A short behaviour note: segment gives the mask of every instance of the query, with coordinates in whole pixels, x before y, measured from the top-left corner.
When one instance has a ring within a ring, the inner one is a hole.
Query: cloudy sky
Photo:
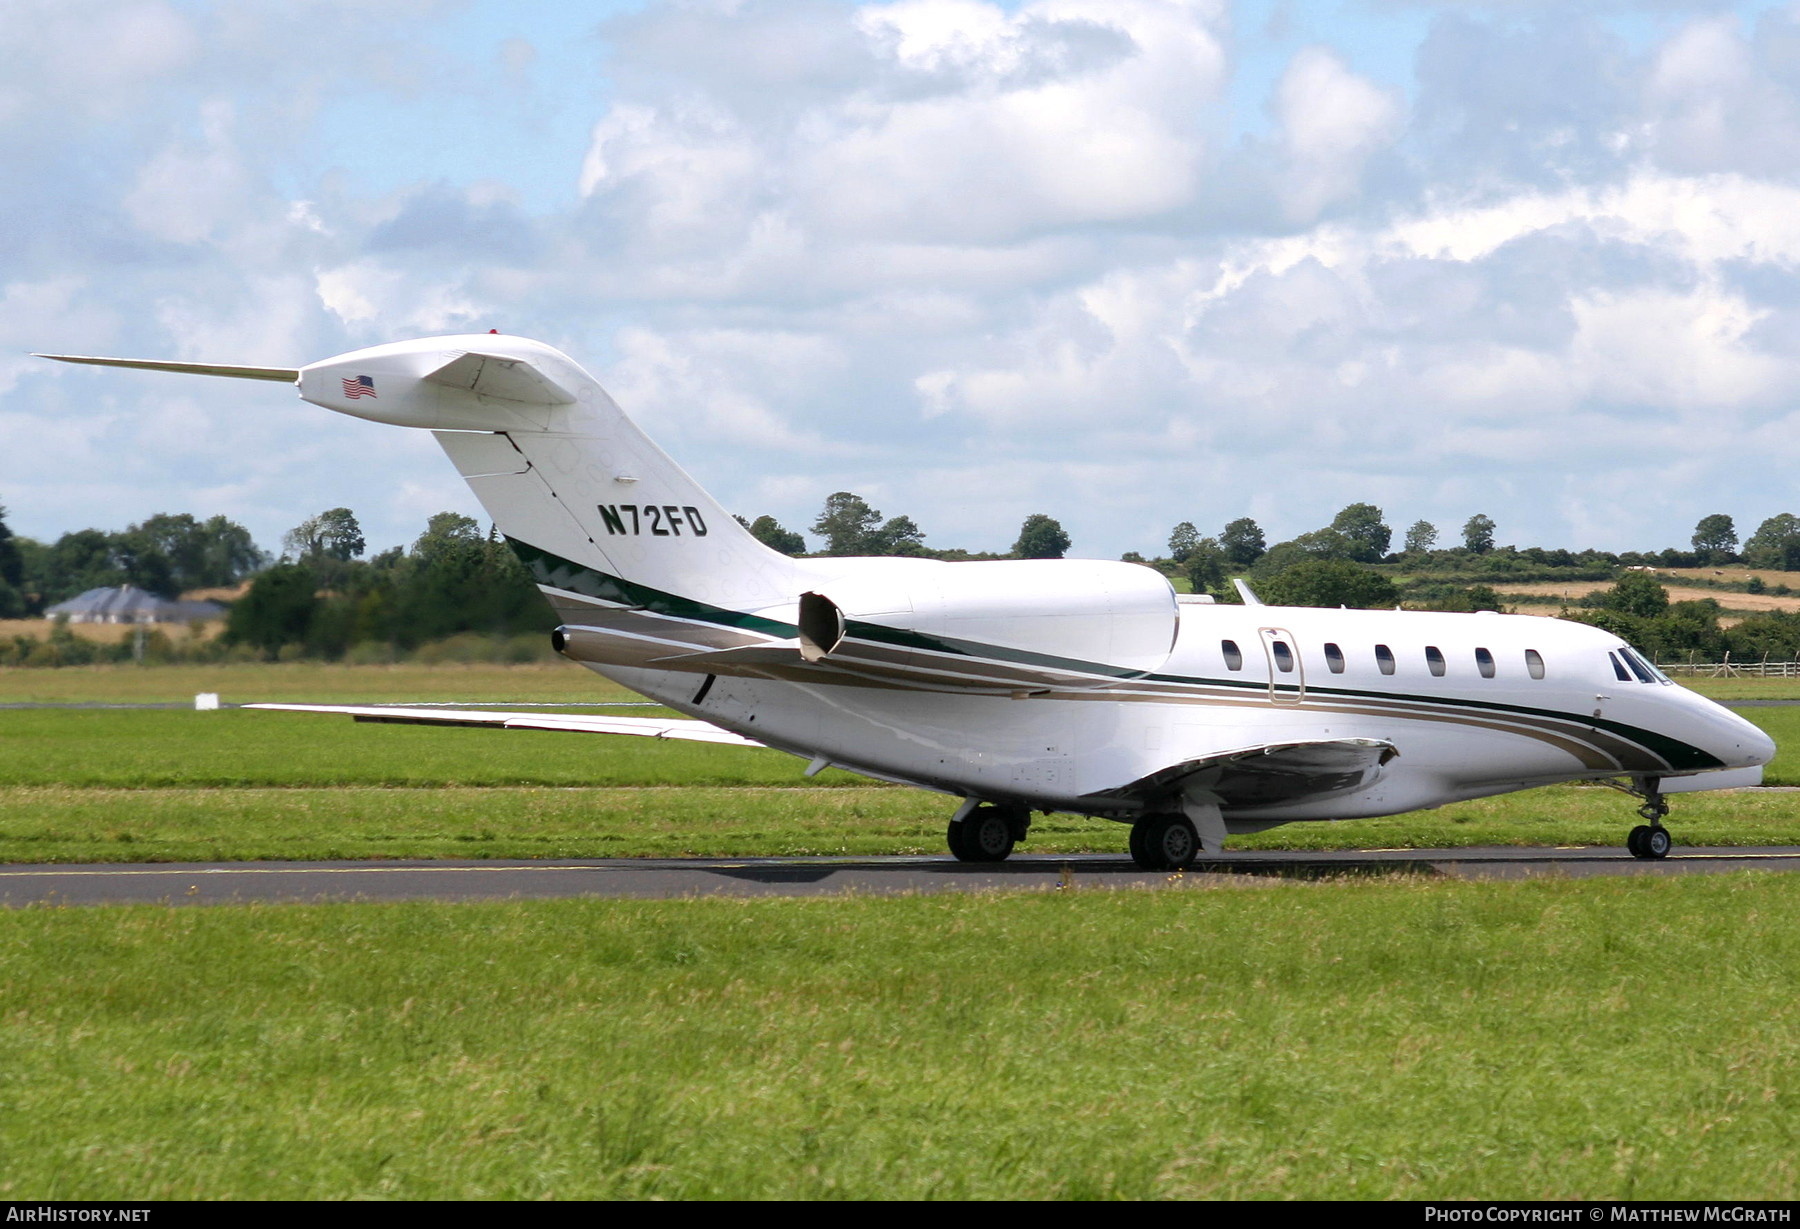
[[[336,417],[269,385],[61,367],[25,357],[32,350],[289,365],[396,338],[493,328],[547,340],[572,354],[729,507],[805,530],[828,493],[846,488],[920,524],[932,545],[1005,549],[1033,511],[1060,518],[1083,556],[1158,551],[1178,519],[1210,531],[1248,513],[1276,539],[1318,527],[1349,501],[1377,502],[1397,529],[1424,517],[1451,537],[1472,512],[1493,516],[1502,542],[1629,549],[1684,544],[1702,514],[1729,512],[1742,530],[1800,504],[1800,8],[1765,4],[1166,3],[1155,0],[581,3],[546,0],[0,0],[0,495],[15,531],[42,538],[171,511],[231,515],[271,547],[302,517],[342,504],[360,514],[373,548],[410,540],[435,510],[480,512],[427,435]]]

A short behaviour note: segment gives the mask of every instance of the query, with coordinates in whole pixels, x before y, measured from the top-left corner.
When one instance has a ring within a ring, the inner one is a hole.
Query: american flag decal
[[[360,375],[353,377],[346,377],[342,379],[343,395],[349,399],[358,399],[364,397],[369,397],[373,398],[377,396],[372,378],[365,375]]]

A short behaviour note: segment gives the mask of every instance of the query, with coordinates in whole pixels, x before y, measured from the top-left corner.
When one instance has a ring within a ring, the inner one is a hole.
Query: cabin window
[[[1526,649],[1524,653],[1525,662],[1530,677],[1535,680],[1542,680],[1546,674],[1544,661],[1539,652],[1533,649]]]
[[[1614,670],[1616,678],[1620,681],[1627,682],[1632,681],[1632,677],[1617,655],[1609,652],[1608,656]]]
[[[1425,656],[1429,671],[1434,677],[1443,677],[1446,672],[1446,663],[1443,653],[1435,646],[1426,646],[1425,651]]]
[[[1243,656],[1236,642],[1231,640],[1222,640],[1221,645],[1221,650],[1227,668],[1232,671],[1241,671],[1243,667]]]
[[[1376,644],[1374,650],[1375,656],[1379,671],[1384,675],[1394,675],[1396,668],[1395,658],[1390,648],[1384,644]]]
[[[1284,642],[1277,640],[1271,642],[1271,650],[1277,669],[1282,672],[1292,672],[1294,668],[1294,658],[1291,648]]]
[[[1323,647],[1324,655],[1330,672],[1341,674],[1345,669],[1345,657],[1340,647],[1334,643],[1326,642]]]
[[[1654,682],[1655,678],[1647,664],[1642,661],[1631,649],[1622,648],[1617,652],[1640,682],[1648,684]]]
[[[1496,674],[1495,660],[1492,654],[1487,648],[1477,647],[1474,651],[1475,660],[1481,677],[1486,678],[1494,678]]]

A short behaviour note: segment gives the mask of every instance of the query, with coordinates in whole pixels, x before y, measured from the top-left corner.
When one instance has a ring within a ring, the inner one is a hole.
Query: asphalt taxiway
[[[864,895],[1007,889],[1052,891],[1088,888],[1172,888],[1213,885],[1249,877],[1312,879],[1349,876],[1415,875],[1467,879],[1693,874],[1747,870],[1800,871],[1800,846],[1775,847],[1680,847],[1665,861],[1637,860],[1621,849],[1500,847],[1420,850],[1230,852],[1200,861],[1182,874],[1143,871],[1119,855],[1020,855],[995,866],[960,863],[946,856],[722,859],[610,859],[535,861],[248,862],[197,864],[0,865],[0,906],[273,903],[359,901],[538,899],[577,897],[651,898]]]

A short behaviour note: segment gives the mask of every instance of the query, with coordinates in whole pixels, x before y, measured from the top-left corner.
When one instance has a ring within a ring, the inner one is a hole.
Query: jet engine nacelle
[[[797,617],[803,654],[815,662],[832,656],[846,640],[876,640],[923,656],[931,650],[966,651],[966,645],[1008,649],[1076,669],[1096,663],[1135,675],[1161,669],[1172,652],[1180,622],[1174,589],[1160,573],[1140,565],[1110,561],[1042,560],[947,563],[933,561],[869,560],[867,570],[826,581],[801,598]],[[884,637],[882,628],[910,635]]]

